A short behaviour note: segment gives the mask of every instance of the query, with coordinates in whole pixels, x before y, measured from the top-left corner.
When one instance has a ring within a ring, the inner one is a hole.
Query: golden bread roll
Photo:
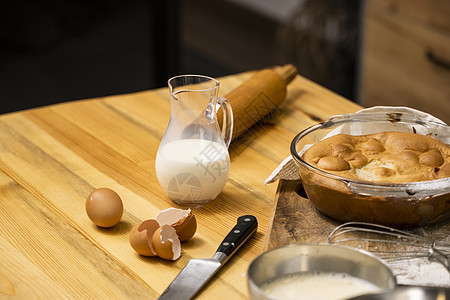
[[[322,140],[311,147],[301,157],[310,165],[327,172],[347,178],[382,183],[407,183],[432,180],[450,177],[450,146],[443,143],[431,137],[408,132],[382,132],[374,134],[355,136],[344,134],[339,134]]]

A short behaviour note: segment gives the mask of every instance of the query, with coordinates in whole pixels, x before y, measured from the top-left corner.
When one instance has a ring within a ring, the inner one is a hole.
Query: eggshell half
[[[86,212],[90,220],[99,227],[103,227],[107,228],[116,225],[121,220],[123,213],[123,204],[121,199],[118,194],[114,191],[108,188],[98,188],[91,192],[87,198],[85,206]]]
[[[197,228],[197,224],[195,216],[189,208],[185,210],[171,207],[167,209],[163,210],[157,215],[156,219],[160,225],[171,225],[176,231],[181,242],[182,241],[186,241],[190,239],[195,233]]]
[[[135,251],[141,255],[148,256],[157,256],[156,252],[153,247],[152,242],[152,238],[154,233],[159,227],[157,220],[149,219],[138,224],[133,227],[130,233],[129,240],[130,244]]]
[[[181,255],[181,244],[177,234],[174,228],[170,225],[163,225],[157,229],[154,233],[152,238],[152,242],[154,249],[159,257],[168,260],[177,260]]]

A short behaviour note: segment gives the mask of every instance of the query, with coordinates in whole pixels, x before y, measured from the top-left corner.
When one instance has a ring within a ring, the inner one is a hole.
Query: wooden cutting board
[[[300,181],[292,181],[280,180],[276,194],[274,206],[263,247],[264,252],[274,248],[296,243],[326,243],[327,238],[334,229],[341,223],[326,216],[316,210],[311,202],[307,199]],[[441,264],[430,260],[426,257],[427,249],[420,250],[409,245],[403,246],[381,242],[355,242],[340,243],[368,251],[384,259],[396,275],[398,284],[450,287],[450,272]],[[431,236],[450,245],[450,222],[447,221],[436,225],[413,229],[408,231],[420,236]],[[387,254],[379,254],[380,250],[387,251]],[[414,254],[407,254],[407,250],[413,250]],[[418,254],[422,254],[419,258]],[[354,237],[361,237],[360,235]]]

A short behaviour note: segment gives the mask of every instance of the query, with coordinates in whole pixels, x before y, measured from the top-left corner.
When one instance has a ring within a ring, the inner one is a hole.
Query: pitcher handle
[[[217,100],[216,114],[221,105],[223,108],[223,113],[222,132],[222,136],[227,147],[228,148],[231,142],[233,130],[233,114],[232,109],[227,99],[223,97],[218,97]]]

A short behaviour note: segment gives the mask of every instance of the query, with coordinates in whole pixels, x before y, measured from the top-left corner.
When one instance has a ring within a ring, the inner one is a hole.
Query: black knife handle
[[[258,223],[256,217],[251,215],[240,216],[237,220],[237,223],[224,239],[218,248],[216,252],[224,253],[228,257],[230,257],[253,233],[257,231]]]

